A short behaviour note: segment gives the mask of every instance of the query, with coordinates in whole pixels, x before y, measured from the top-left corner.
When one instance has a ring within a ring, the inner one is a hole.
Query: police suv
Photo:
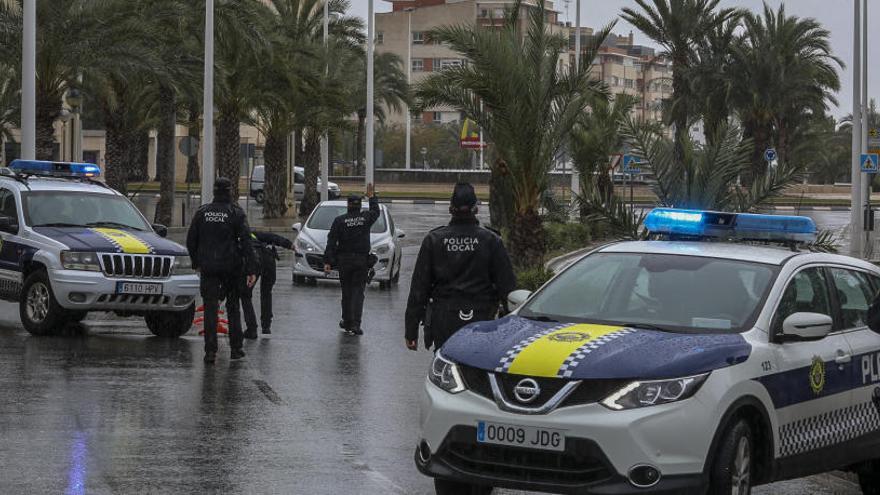
[[[89,311],[111,311],[124,315],[143,315],[151,332],[159,336],[178,337],[191,328],[199,283],[184,247],[163,238],[168,229],[159,225],[151,225],[126,197],[94,179],[101,172],[97,166],[89,164],[15,160],[10,168],[0,169],[0,299],[19,303],[21,320],[26,330],[33,334],[42,335],[57,332],[65,323],[81,321]]]
[[[867,311],[880,287],[880,269],[862,260],[803,249],[817,234],[811,218],[655,209],[644,222],[652,240],[611,244],[595,250],[564,270],[535,294],[516,292],[509,299],[520,308],[502,320],[472,324],[454,335],[436,355],[427,380],[422,411],[422,434],[414,458],[419,471],[434,478],[437,494],[488,493],[495,487],[578,494],[661,493],[749,493],[755,485],[838,469],[857,472],[865,494],[880,494],[880,335],[867,327]]]

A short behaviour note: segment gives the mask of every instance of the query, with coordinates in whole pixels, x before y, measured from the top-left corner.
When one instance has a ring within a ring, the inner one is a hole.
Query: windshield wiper
[[[35,225],[31,226],[35,228],[47,227],[52,228],[52,227],[63,228],[75,228],[86,227],[86,225],[69,223],[61,222],[55,222],[51,223],[47,223]]]
[[[104,227],[123,228],[130,229],[138,231],[143,231],[145,230],[130,225],[116,222],[108,221],[103,221],[99,222],[92,222],[85,225],[91,227]]]
[[[673,332],[670,329],[656,325],[652,324],[644,323],[619,323],[620,326],[637,329],[653,330],[665,332]]]
[[[522,317],[533,321],[544,322],[558,323],[560,321],[546,315],[519,315]]]

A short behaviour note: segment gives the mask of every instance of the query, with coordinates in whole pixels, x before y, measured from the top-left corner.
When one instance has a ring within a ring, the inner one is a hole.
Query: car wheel
[[[43,270],[38,270],[31,273],[26,279],[23,285],[21,301],[19,305],[20,318],[26,330],[33,335],[49,335],[58,331],[64,324],[66,315],[64,309],[58,304],[51,287],[47,272]]]
[[[435,491],[436,495],[490,495],[494,488],[489,486],[476,485],[440,479],[434,479]]]
[[[750,495],[753,481],[752,476],[753,470],[754,448],[752,431],[748,423],[742,419],[738,419],[726,432],[719,446],[711,473],[709,494],[719,494]]]
[[[399,284],[400,278],[400,273],[401,269],[400,264],[398,261],[397,269],[394,273],[391,278],[391,285],[395,285]]]
[[[257,193],[256,194],[254,198],[255,200],[258,204],[263,204],[265,201],[265,194],[263,191],[261,191]]]
[[[156,336],[166,338],[177,338],[187,333],[193,325],[193,321],[195,310],[195,305],[193,305],[182,311],[171,311],[153,312],[145,314],[145,321],[149,330]]]

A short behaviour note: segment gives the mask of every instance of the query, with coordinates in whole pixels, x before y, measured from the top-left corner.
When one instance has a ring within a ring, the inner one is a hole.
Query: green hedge
[[[531,291],[535,291],[550,279],[554,275],[552,271],[546,270],[543,266],[541,267],[526,269],[517,271],[517,288]]]

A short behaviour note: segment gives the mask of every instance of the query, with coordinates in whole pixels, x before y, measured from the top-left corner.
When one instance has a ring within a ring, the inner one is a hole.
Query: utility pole
[[[23,34],[22,75],[22,89],[21,128],[22,135],[21,152],[22,159],[36,159],[36,48],[36,0],[23,0]]]
[[[414,6],[403,9],[408,15],[407,42],[407,59],[406,63],[407,77],[407,85],[411,86],[412,68],[412,15],[415,10]],[[408,171],[411,167],[412,128],[412,117],[409,104],[407,102],[406,107],[406,120],[405,167]]]
[[[851,197],[850,246],[850,254],[856,257],[861,257],[863,251],[860,232],[862,224],[862,197],[861,171],[862,113],[861,102],[862,92],[861,88],[862,76],[861,37],[860,6],[862,0],[854,0],[854,45],[853,68],[853,128],[852,132]]]
[[[329,131],[325,129],[322,136],[320,145],[321,159],[321,176],[320,199],[322,202],[329,200],[329,135]],[[323,39],[325,51],[325,78],[329,76],[329,0],[324,0],[324,6],[323,29]]]
[[[580,71],[581,57],[582,48],[581,45],[581,0],[576,0],[576,7],[575,44],[575,58],[574,60],[576,73]],[[574,161],[571,161],[571,182],[572,204],[574,205],[577,196],[581,193],[579,175],[574,165]]]
[[[374,105],[374,53],[375,49],[374,0],[368,0],[368,34],[367,55],[367,73],[366,132],[367,136],[366,149],[366,167],[365,180],[366,184],[374,184],[374,122],[375,118]]]
[[[868,134],[870,123],[868,108],[868,19],[868,0],[863,0],[862,13],[862,91],[861,100],[862,116],[861,137],[862,153],[868,153]],[[862,202],[864,214],[864,237],[863,256],[867,257],[872,252],[871,237],[872,229],[871,220],[871,194],[874,175],[865,173],[861,176],[864,184]]]
[[[201,204],[208,204],[212,199],[215,177],[214,150],[214,0],[206,0],[205,25],[204,91],[203,100],[203,131],[204,135],[202,149]],[[230,180],[237,180],[237,177],[231,177]]]

